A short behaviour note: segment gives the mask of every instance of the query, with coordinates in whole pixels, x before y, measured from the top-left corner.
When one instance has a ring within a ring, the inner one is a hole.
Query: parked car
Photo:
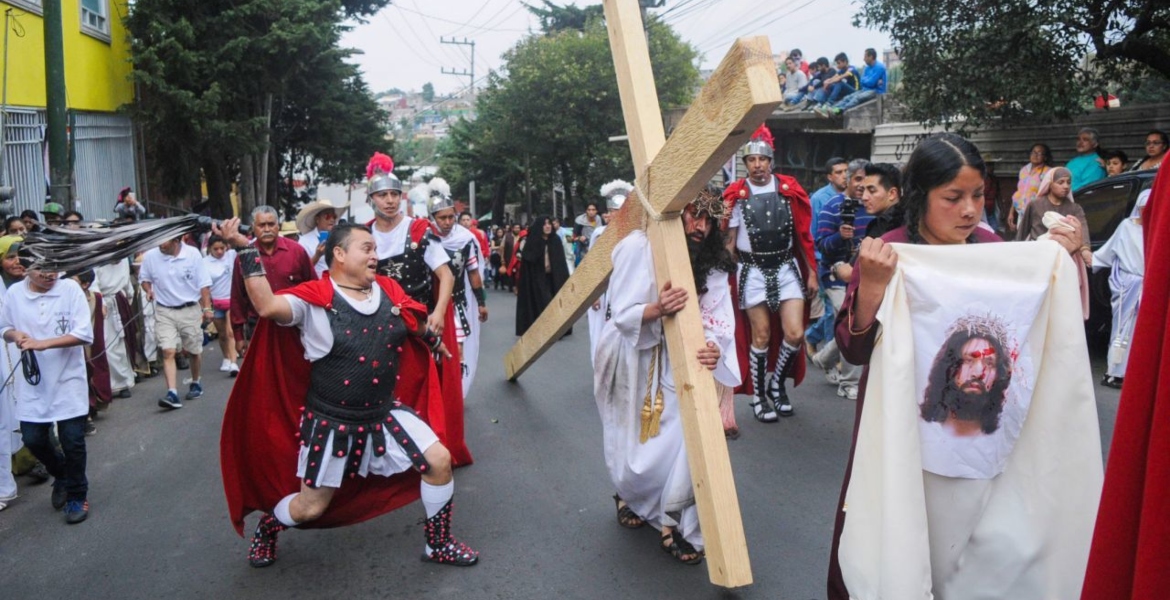
[[[1091,244],[1094,251],[1107,242],[1122,221],[1130,215],[1140,193],[1152,187],[1157,168],[1141,171],[1124,173],[1085,185],[1074,192],[1075,201],[1082,206],[1088,222]],[[1112,316],[1110,300],[1112,295],[1108,283],[1109,269],[1102,269],[1091,274],[1090,281],[1090,316],[1087,326],[1090,344],[1097,348],[1104,348],[1108,343]]]

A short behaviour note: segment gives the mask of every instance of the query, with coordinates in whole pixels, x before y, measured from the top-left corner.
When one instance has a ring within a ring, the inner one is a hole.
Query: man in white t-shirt
[[[83,522],[88,516],[85,428],[89,407],[87,378],[83,346],[93,342],[92,316],[84,293],[75,281],[58,278],[58,273],[33,268],[26,278],[8,289],[0,314],[0,334],[6,342],[15,344],[24,356],[24,365],[13,376],[16,387],[17,409],[24,444],[55,478],[51,500],[54,509],[65,509],[66,523],[73,524]],[[59,452],[52,444],[50,431],[55,423],[61,447]]]
[[[161,408],[176,409],[182,407],[177,390],[176,354],[181,347],[189,354],[192,381],[185,397],[189,400],[201,397],[203,392],[200,380],[202,344],[203,339],[202,324],[211,320],[213,313],[210,293],[211,279],[199,251],[176,237],[145,253],[139,275],[140,284],[148,300],[155,303],[156,333],[159,347],[162,351],[165,377],[168,388],[166,395],[157,402]]]

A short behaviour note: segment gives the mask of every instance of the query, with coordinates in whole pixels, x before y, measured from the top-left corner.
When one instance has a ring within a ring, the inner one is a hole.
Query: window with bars
[[[103,39],[108,39],[109,35],[109,15],[108,0],[80,0],[81,18],[81,26],[82,30],[88,33],[92,33]]]

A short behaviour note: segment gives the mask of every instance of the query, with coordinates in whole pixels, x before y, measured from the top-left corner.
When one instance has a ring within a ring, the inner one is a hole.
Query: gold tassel
[[[651,392],[654,388],[655,381],[660,378],[660,370],[658,366],[660,362],[661,344],[654,348],[649,369],[646,394],[641,412],[641,424],[640,443],[646,443],[650,438],[657,437],[660,432],[660,423],[661,415],[664,410],[664,400],[660,384],[652,402],[651,397]]]

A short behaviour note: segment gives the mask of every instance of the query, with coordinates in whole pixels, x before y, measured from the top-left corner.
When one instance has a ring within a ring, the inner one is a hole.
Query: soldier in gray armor
[[[285,529],[321,519],[346,479],[371,476],[391,477],[414,468],[422,476],[419,493],[427,515],[423,560],[466,567],[477,563],[479,554],[453,537],[450,532],[453,479],[451,454],[428,424],[395,396],[401,366],[403,375],[421,366],[408,335],[420,338],[436,353],[450,355],[438,336],[426,327],[424,306],[410,298],[394,281],[376,274],[377,253],[370,229],[356,224],[337,225],[325,243],[329,278],[303,284],[274,295],[256,251],[238,231],[238,218],[224,222],[221,236],[238,249],[247,293],[260,315],[281,325],[298,327],[306,359],[310,362],[309,385],[301,417],[298,473],[301,491],[284,496],[259,522],[248,557],[252,567],[265,567],[275,562],[277,535]]]
[[[811,210],[807,195],[794,178],[772,173],[774,151],[770,132],[762,125],[743,150],[749,178],[733,182],[723,194],[732,211],[728,224],[728,246],[739,263],[737,277],[739,307],[750,325],[750,349],[740,354],[749,365],[750,379],[743,388],[752,390],[754,416],[762,422],[775,422],[778,416],[792,416],[793,408],[785,388],[785,380],[790,377],[798,381],[803,372],[803,354],[798,352],[803,346],[803,333],[807,325],[806,298],[817,293],[818,285],[810,226]]]
[[[457,222],[457,215],[453,199],[431,180],[432,191],[427,206],[429,216],[434,226],[429,234],[431,243],[443,247],[451,260],[448,264],[455,278],[452,300],[455,310],[456,339],[458,344],[461,364],[463,394],[466,399],[475,374],[478,356],[480,324],[488,319],[488,311],[481,273],[483,259],[478,241],[472,232]]]

